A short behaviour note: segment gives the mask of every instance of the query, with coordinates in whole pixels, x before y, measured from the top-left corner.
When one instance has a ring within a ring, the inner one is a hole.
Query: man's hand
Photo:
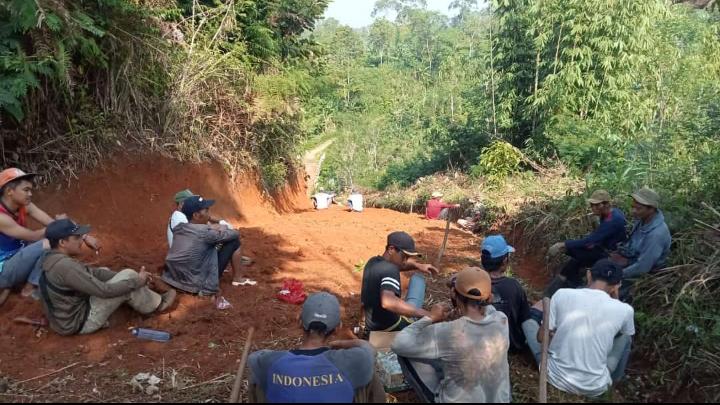
[[[548,250],[548,256],[555,256],[562,252],[563,254],[566,250],[565,243],[563,242],[558,242],[551,246]]]
[[[68,219],[68,215],[66,214],[59,214],[55,216],[55,220],[61,220]]]
[[[426,275],[431,276],[437,275],[439,272],[437,268],[430,264],[416,263],[414,263],[416,270]]]
[[[364,341],[357,339],[348,339],[346,340],[339,340],[331,342],[327,345],[332,349],[337,350],[349,349],[362,346],[364,343]]]
[[[152,275],[146,271],[144,266],[142,267],[141,268],[139,274],[138,272],[140,283],[141,281],[141,285],[145,286],[146,285],[151,281],[152,277]]]
[[[449,315],[450,315],[451,309],[447,304],[436,304],[431,308],[430,317],[433,323],[437,323],[442,322],[448,319]]]
[[[102,246],[98,239],[90,235],[85,235],[83,239],[83,240],[88,247],[96,252],[99,252],[102,248]]]

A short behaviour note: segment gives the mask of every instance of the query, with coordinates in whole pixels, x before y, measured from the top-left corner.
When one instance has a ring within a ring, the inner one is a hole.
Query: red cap
[[[17,168],[9,168],[0,172],[0,188],[4,187],[7,184],[11,182],[19,179],[28,178],[28,179],[36,176],[38,174],[32,173],[27,173]]]

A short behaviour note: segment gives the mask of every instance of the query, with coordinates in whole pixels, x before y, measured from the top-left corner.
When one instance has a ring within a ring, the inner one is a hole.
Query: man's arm
[[[364,340],[358,339],[349,339],[345,340],[340,340],[334,341],[329,343],[329,348],[337,350],[344,350],[348,349],[359,348],[368,349],[372,351],[374,357],[375,350],[369,342]]]
[[[661,257],[663,252],[663,248],[660,241],[656,238],[652,238],[647,241],[648,248],[641,252],[635,263],[632,264],[625,268],[623,272],[624,278],[636,278],[648,273],[651,271]]]
[[[392,351],[399,356],[408,358],[428,360],[438,359],[440,355],[436,340],[435,326],[433,328],[433,320],[429,317],[424,317],[406,328],[397,335],[391,347]]]
[[[104,282],[92,275],[90,271],[86,271],[84,266],[80,262],[76,262],[69,264],[62,264],[65,266],[72,266],[63,272],[63,283],[71,289],[88,295],[100,298],[115,298],[129,293],[146,284],[140,278],[113,282]],[[55,271],[61,270],[57,268]]]
[[[0,215],[0,232],[12,238],[30,242],[35,242],[44,239],[45,229],[42,229],[33,231],[18,224],[10,217],[6,215]]]
[[[402,316],[422,318],[422,317],[429,316],[429,312],[421,308],[417,308],[400,299],[395,293],[389,290],[383,290],[381,293],[381,304],[382,308],[388,311]]]
[[[432,265],[418,262],[416,258],[410,257],[400,268],[400,272],[413,271],[419,271],[427,275],[433,275],[438,274],[439,270]]]
[[[583,239],[577,240],[569,240],[564,243],[567,250],[586,247],[599,244],[617,232],[615,224],[611,221],[603,221],[596,230]]]
[[[209,226],[207,230],[204,232],[202,237],[205,242],[209,244],[215,244],[222,243],[230,241],[239,237],[239,232],[235,230],[230,230],[225,227],[215,226]]]
[[[55,220],[55,219],[36,206],[33,202],[27,208],[28,215],[44,226],[48,225]],[[65,215],[61,215],[59,219],[65,218]]]

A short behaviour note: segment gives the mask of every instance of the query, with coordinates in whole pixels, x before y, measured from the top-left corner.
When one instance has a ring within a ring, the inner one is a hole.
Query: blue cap
[[[46,238],[54,240],[64,239],[73,236],[81,236],[90,232],[90,227],[85,225],[78,225],[69,219],[63,219],[59,220],[55,220],[46,227],[45,234]]]
[[[185,214],[188,220],[192,219],[193,214],[204,209],[209,208],[215,204],[215,200],[206,200],[201,197],[196,195],[188,198],[183,202],[182,213]]]
[[[481,250],[483,251],[487,251],[492,259],[500,258],[510,253],[516,252],[512,246],[508,245],[506,241],[502,235],[493,235],[485,238],[483,242]]]

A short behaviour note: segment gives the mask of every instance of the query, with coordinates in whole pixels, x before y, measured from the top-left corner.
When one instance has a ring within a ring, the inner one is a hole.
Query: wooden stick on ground
[[[237,373],[232,393],[231,392],[230,403],[239,403],[240,390],[242,383],[244,371],[247,361],[255,329],[253,326],[249,330],[248,336],[246,340],[245,346],[240,363]]]
[[[439,271],[441,263],[443,257],[446,250],[449,235],[451,219],[450,213],[448,213],[448,218],[446,223],[446,227],[444,237],[444,239],[436,261],[435,266]]]
[[[547,403],[547,387],[548,371],[547,367],[548,361],[548,350],[550,341],[549,322],[550,298],[543,298],[543,317],[542,334],[543,338],[542,345],[542,353],[540,369],[539,394],[539,403]]]
[[[55,371],[45,374],[29,379],[18,382],[14,384],[13,385],[13,386],[17,386],[26,383],[44,378],[61,372],[81,364],[81,362],[77,362],[75,363]]]

